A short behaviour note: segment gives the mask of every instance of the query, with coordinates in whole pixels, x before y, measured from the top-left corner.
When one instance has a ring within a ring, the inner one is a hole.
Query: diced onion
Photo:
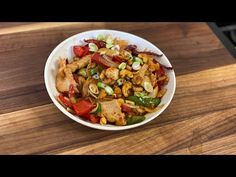
[[[98,80],[99,78],[99,74],[97,73],[91,77],[95,78],[94,79]]]
[[[140,63],[141,62],[136,61],[134,63],[133,61],[132,68],[132,69],[137,70],[139,70],[141,68]]]
[[[153,92],[153,87],[151,83],[146,81],[144,83],[144,89],[148,92]]]
[[[121,70],[125,69],[127,64],[124,62],[123,62],[117,67]]]
[[[98,94],[99,92],[98,88],[96,84],[91,83],[90,85],[89,83],[89,90],[94,94]]]
[[[111,44],[106,44],[106,48],[110,49],[111,48],[115,45]]]
[[[87,75],[86,70],[85,68],[81,68],[78,72],[78,74],[84,77],[88,76]]]
[[[102,89],[105,88],[106,85],[104,83],[100,82],[97,83],[98,88]]]
[[[124,81],[125,80],[121,78],[117,80],[117,82],[118,86],[119,86],[123,85]]]
[[[140,62],[140,64],[143,64],[143,60],[141,58],[137,57],[135,57],[134,61]]]
[[[109,86],[107,86],[106,85],[105,90],[108,95],[112,95],[114,93],[113,89]]]
[[[97,36],[97,40],[99,40],[104,41],[105,39],[105,35],[104,34],[100,34]]]
[[[120,50],[120,46],[119,45],[115,45],[110,49],[114,50],[118,50],[119,51]]]
[[[109,44],[113,44],[113,40],[111,36],[108,36],[106,40],[106,43]]]
[[[96,99],[98,99],[98,97],[89,90],[88,93]]]
[[[98,49],[97,45],[93,43],[89,43],[88,45],[89,47],[89,51],[96,52]]]

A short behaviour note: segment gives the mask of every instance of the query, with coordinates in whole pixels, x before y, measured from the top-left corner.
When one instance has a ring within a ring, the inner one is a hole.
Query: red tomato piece
[[[93,109],[94,105],[90,102],[86,100],[81,100],[79,101],[75,104],[73,104],[73,108],[76,114],[76,115],[80,116],[84,116],[83,115],[88,113]]]

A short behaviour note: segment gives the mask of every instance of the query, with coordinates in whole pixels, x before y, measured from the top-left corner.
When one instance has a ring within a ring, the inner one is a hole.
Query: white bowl
[[[169,78],[169,83],[164,87],[168,88],[166,93],[162,99],[160,104],[161,106],[157,108],[157,111],[145,115],[146,119],[142,122],[136,124],[124,126],[106,125],[94,124],[89,122],[78,116],[74,115],[69,112],[57,101],[56,97],[59,93],[56,88],[55,83],[56,74],[58,69],[58,61],[59,57],[64,57],[70,59],[74,56],[72,50],[72,46],[77,44],[81,45],[84,39],[95,38],[99,34],[109,34],[114,37],[127,40],[131,44],[136,44],[139,50],[144,50],[145,48],[151,51],[161,54],[161,50],[159,49],[151,43],[146,40],[139,37],[135,35],[124,32],[112,30],[91,30],[93,31],[88,31],[80,33],[70,37],[59,44],[52,52],[48,58],[45,67],[44,74],[44,78],[47,91],[50,97],[57,108],[70,118],[79,123],[92,128],[103,130],[123,130],[132,128],[140,126],[145,124],[154,119],[162,113],[167,107],[170,103],[173,97],[175,91],[176,85],[176,80],[174,70],[166,71]],[[171,66],[170,62],[164,54],[158,61],[163,64],[167,66]]]

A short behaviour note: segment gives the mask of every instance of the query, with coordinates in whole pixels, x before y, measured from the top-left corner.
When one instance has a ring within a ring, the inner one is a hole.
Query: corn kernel
[[[124,102],[124,99],[120,98],[116,100],[119,102],[117,103],[121,106]]]
[[[107,121],[105,117],[102,117],[100,120],[100,124],[102,125],[106,125],[107,123]]]

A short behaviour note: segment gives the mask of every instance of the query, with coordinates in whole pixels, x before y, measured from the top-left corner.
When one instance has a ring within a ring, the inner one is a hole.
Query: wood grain
[[[43,73],[46,60],[53,48],[63,40],[72,35],[87,30],[102,28],[121,30],[136,34],[149,40],[161,48],[169,58],[173,65],[177,75],[179,75],[233,63],[234,61],[206,24],[200,23],[139,23],[37,23],[35,24],[24,24],[17,28],[17,25],[0,29],[0,41],[1,39],[0,52],[1,63],[0,70],[0,82],[5,84],[0,84],[0,96],[2,103],[0,106],[0,113],[5,113],[35,106],[47,104],[51,102],[47,94],[44,86]]]
[[[236,154],[235,144],[236,122],[236,66],[235,61],[205,23],[85,23],[0,23],[0,84],[0,97],[1,101],[0,108],[0,154]],[[68,37],[77,33],[88,30],[105,28],[126,31],[147,39],[156,45],[167,55],[174,67],[177,77],[177,87],[175,96],[169,107],[156,119],[139,128],[119,132],[99,131],[81,125],[71,120],[59,111],[51,102],[44,86],[43,73],[45,63],[48,56],[55,46]]]
[[[222,155],[228,154],[229,155],[235,155],[236,149],[236,136],[234,133],[233,135],[225,136],[221,138],[210,141],[204,143],[191,146],[188,147],[183,149],[177,150],[179,151],[172,152],[169,154],[182,155],[180,154],[193,155],[201,154],[205,155],[209,154]],[[227,148],[224,147],[227,146]]]
[[[236,116],[236,107],[228,110],[211,113],[201,116],[192,117],[191,119],[182,121],[175,123],[169,124],[155,128],[150,128],[144,131],[140,131],[135,133],[127,134],[123,136],[116,137],[111,139],[94,144],[86,146],[69,151],[67,150],[64,154],[117,154],[162,154],[171,151],[177,147],[188,146],[192,146],[195,144],[201,144],[206,141],[210,139],[214,136],[224,133],[225,127],[235,129],[234,134],[236,131],[236,121],[234,117]],[[195,147],[195,153],[203,153],[204,149],[200,148],[196,149]]]
[[[235,84],[236,64],[217,68],[190,74],[178,76],[176,93],[172,103],[161,116],[141,128],[119,132],[111,132],[94,130],[83,126],[69,119],[65,116],[52,104],[45,105],[9,113],[0,115],[0,139],[4,146],[0,146],[0,153],[19,154],[53,154],[57,153],[62,154],[126,154],[156,154],[169,153],[180,148],[197,145],[206,142],[232,134],[236,132],[236,99],[231,96],[236,94]],[[226,93],[231,91],[231,93],[226,95],[219,100],[219,96],[222,91],[223,88]],[[201,96],[206,98],[206,94],[208,99],[201,99]],[[225,78],[221,78],[222,74]],[[221,84],[223,80],[225,84]]]

